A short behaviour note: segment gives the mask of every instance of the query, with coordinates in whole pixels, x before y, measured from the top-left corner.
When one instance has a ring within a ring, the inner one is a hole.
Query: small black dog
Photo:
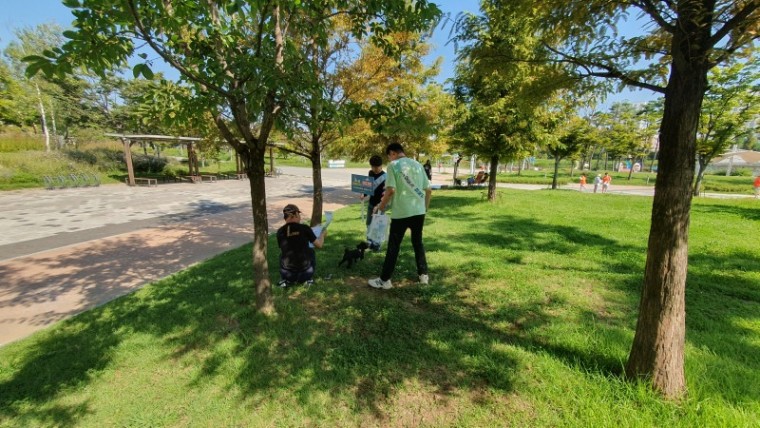
[[[362,242],[356,245],[356,249],[345,248],[343,257],[337,266],[341,266],[344,262],[347,263],[347,268],[351,268],[353,264],[359,260],[363,260],[365,251],[368,247],[368,244],[366,242]]]

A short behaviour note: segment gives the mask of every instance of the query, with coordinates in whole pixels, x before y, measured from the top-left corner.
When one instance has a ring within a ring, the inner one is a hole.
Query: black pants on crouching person
[[[309,267],[300,271],[291,270],[284,267],[281,260],[280,269],[280,278],[288,283],[301,283],[312,280],[316,269],[316,256],[313,249],[309,249]]]
[[[418,275],[426,275],[428,270],[425,251],[422,238],[425,214],[399,219],[391,219],[387,251],[380,278],[384,281],[388,280],[392,277],[397,261],[401,244],[407,229],[411,229],[411,240],[415,255],[415,259]]]

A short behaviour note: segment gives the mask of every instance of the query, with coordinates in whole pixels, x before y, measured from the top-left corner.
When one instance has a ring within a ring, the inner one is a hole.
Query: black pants
[[[395,268],[399,253],[401,243],[402,243],[407,228],[411,230],[411,238],[414,251],[418,275],[427,274],[427,265],[425,252],[422,237],[425,214],[406,218],[398,219],[392,219],[390,227],[388,246],[380,278],[385,281],[391,278]]]
[[[310,265],[307,269],[299,271],[290,270],[282,266],[282,261],[280,267],[280,275],[282,279],[290,283],[299,283],[307,281],[312,279],[314,275],[316,268],[316,258],[315,253],[313,249],[309,249],[309,255]]]

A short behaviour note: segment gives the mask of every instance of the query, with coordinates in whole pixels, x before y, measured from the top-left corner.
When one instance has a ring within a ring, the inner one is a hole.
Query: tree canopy
[[[64,45],[27,58],[29,75],[41,71],[48,75],[68,75],[81,65],[102,75],[108,70],[125,65],[134,56],[142,58],[133,68],[133,74],[151,78],[154,61],[164,61],[180,73],[182,81],[190,85],[193,102],[188,104],[185,112],[211,116],[224,140],[241,156],[250,180],[254,230],[253,259],[253,282],[256,289],[257,307],[266,314],[273,311],[267,257],[268,227],[264,178],[264,156],[269,138],[276,124],[286,127],[288,122],[281,119],[297,114],[305,94],[324,90],[313,63],[306,54],[309,46],[324,46],[329,42],[334,19],[346,19],[351,33],[358,37],[367,37],[387,52],[393,54],[397,47],[387,36],[396,31],[422,31],[429,28],[441,13],[436,6],[424,0],[409,2],[401,0],[246,1],[226,0],[211,2],[168,2],[161,0],[65,0],[75,17],[74,30],[63,33],[69,39]]]
[[[588,79],[608,87],[614,83],[653,91],[664,95],[664,107],[660,130],[660,154],[647,258],[636,334],[626,368],[628,377],[651,379],[653,386],[669,397],[681,397],[686,391],[683,356],[685,339],[685,290],[690,209],[696,152],[696,137],[702,101],[708,88],[708,72],[717,65],[747,54],[760,34],[760,2],[753,0],[690,0],[674,2],[585,0],[549,0],[538,5],[528,0],[486,0],[482,3],[493,10],[493,19],[499,23],[507,37],[521,30],[525,18],[533,24],[534,49],[527,52],[515,51],[512,56],[502,56],[503,63],[544,60],[567,67],[569,79]],[[638,19],[644,35],[624,34],[618,30],[619,23],[632,18]]]

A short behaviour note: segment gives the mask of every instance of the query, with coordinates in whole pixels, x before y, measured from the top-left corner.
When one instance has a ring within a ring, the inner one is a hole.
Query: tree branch
[[[547,49],[564,59],[562,61],[579,66],[586,70],[586,74],[591,77],[610,78],[617,79],[627,85],[650,90],[659,93],[665,93],[665,88],[660,86],[639,81],[630,77],[621,71],[607,64],[578,58],[560,51],[546,44],[544,44]],[[597,68],[605,71],[595,71],[591,68]]]
[[[649,16],[662,28],[669,33],[674,34],[677,30],[676,26],[667,21],[660,13],[656,6],[651,0],[639,0],[635,1],[632,1],[631,4],[639,8]],[[668,1],[666,3],[669,7],[673,7],[672,3]]]
[[[711,48],[718,43],[733,30],[747,23],[747,18],[753,13],[760,8],[760,1],[749,1],[744,8],[740,10],[708,39],[708,43]],[[727,50],[735,51],[738,47],[730,48]],[[753,38],[754,39],[758,37],[756,34]]]
[[[133,0],[128,0],[128,5],[136,26],[144,41],[148,43],[154,51],[166,61],[174,67],[183,75],[189,79],[210,89],[218,93],[226,98],[231,95],[222,88],[209,82],[193,73],[159,46],[147,30],[142,22],[140,18]]]

